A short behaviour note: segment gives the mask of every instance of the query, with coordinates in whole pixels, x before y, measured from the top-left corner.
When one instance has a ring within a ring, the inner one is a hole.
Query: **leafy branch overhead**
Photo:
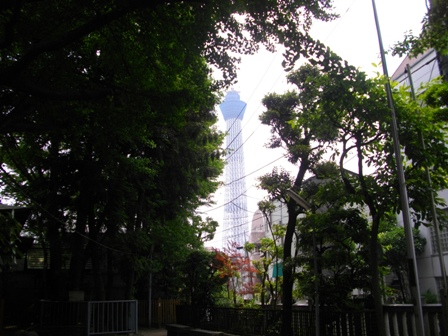
[[[191,55],[201,55],[209,65],[214,66],[223,72],[223,79],[227,84],[235,79],[239,54],[255,53],[261,42],[271,51],[276,43],[284,44],[289,50],[288,64],[294,61],[311,40],[308,34],[313,19],[329,20],[336,16],[330,13],[332,0],[313,0],[304,4],[292,0],[247,2],[243,1],[144,1],[140,0],[118,1],[101,0],[94,3],[73,1],[29,2],[6,1],[2,3],[1,14],[0,56],[2,60],[0,71],[0,85],[22,93],[55,100],[75,100],[98,99],[119,93],[130,94],[152,94],[151,88],[141,86],[135,91],[129,81],[123,82],[123,78],[144,75],[153,77],[162,71],[166,76],[171,64],[180,63],[188,67],[193,61]],[[66,78],[64,85],[57,81],[55,76]],[[180,88],[172,88],[176,93]]]

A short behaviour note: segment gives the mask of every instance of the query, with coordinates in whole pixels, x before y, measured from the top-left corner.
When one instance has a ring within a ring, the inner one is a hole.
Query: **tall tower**
[[[241,124],[246,108],[246,103],[240,100],[239,94],[235,91],[229,91],[226,96],[224,101],[220,106],[221,111],[226,122],[227,135],[226,138],[226,148],[228,152],[226,157],[225,178],[225,198],[223,228],[222,242],[223,248],[234,241],[238,247],[243,246],[247,240],[248,233],[247,206],[245,174],[245,169],[243,145]]]

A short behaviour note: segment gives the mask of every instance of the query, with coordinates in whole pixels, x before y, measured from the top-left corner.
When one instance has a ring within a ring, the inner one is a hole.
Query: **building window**
[[[440,240],[443,252],[448,252],[448,230],[446,227],[442,227],[444,228],[440,230]],[[434,254],[438,254],[438,250],[435,231],[433,227],[431,227],[431,241],[432,253]]]

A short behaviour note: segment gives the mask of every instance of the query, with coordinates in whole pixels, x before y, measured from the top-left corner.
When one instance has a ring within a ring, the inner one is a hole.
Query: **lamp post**
[[[414,313],[416,321],[416,332],[418,336],[425,336],[425,334],[421,298],[415,251],[413,236],[410,220],[409,202],[407,192],[401,155],[401,151],[400,147],[397,122],[387,67],[379,23],[375,0],[372,0],[372,4],[381,58],[384,75],[387,81],[385,86],[391,114],[391,123],[392,133],[397,170],[397,174],[399,186],[399,192],[402,214],[407,246],[408,264],[410,272],[410,284],[414,302]]]
[[[319,287],[318,274],[317,251],[316,240],[315,235],[315,231],[313,227],[313,253],[314,271],[315,283],[314,281],[315,289],[315,335],[320,336],[320,326],[319,295]],[[302,208],[307,211],[311,209],[311,204],[304,199],[296,193],[289,188],[286,192],[296,203],[298,205]]]

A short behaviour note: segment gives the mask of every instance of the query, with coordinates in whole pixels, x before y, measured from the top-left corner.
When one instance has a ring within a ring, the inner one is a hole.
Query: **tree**
[[[284,241],[283,256],[283,283],[282,290],[283,296],[282,335],[291,335],[291,310],[293,298],[293,265],[291,261],[292,253],[292,245],[296,224],[296,217],[304,210],[297,207],[294,201],[287,196],[286,190],[290,188],[297,190],[301,188],[306,174],[320,161],[325,153],[330,150],[337,136],[334,128],[327,127],[328,123],[323,117],[323,111],[319,110],[319,105],[315,98],[320,91],[320,87],[309,81],[303,81],[299,80],[317,75],[316,70],[310,66],[303,66],[299,71],[291,73],[288,77],[289,82],[298,85],[299,92],[288,92],[282,95],[270,94],[263,99],[263,103],[267,109],[260,117],[263,124],[270,125],[272,135],[269,146],[273,148],[286,148],[289,161],[295,164],[299,164],[297,175],[293,178],[287,173],[276,169],[271,173],[260,177],[260,187],[269,192],[269,199],[283,202],[287,205],[288,219]]]
[[[224,265],[222,263],[223,259],[219,257],[220,252],[216,251],[208,252],[204,250],[195,250],[190,253],[185,262],[182,262],[181,267],[184,277],[183,288],[185,293],[184,294],[187,303],[196,306],[208,306],[213,305],[217,294],[228,279],[221,274],[220,271]]]
[[[21,251],[20,251],[18,242],[20,241],[20,232],[23,226],[17,221],[8,213],[4,214],[2,213],[0,216],[0,242],[1,246],[0,251],[0,260],[1,280],[0,297],[3,301],[3,299],[7,290],[7,278],[12,266],[15,262],[16,258],[21,256]]]
[[[261,42],[271,51],[276,43],[284,44],[290,50],[288,62],[293,62],[301,53],[305,54],[312,40],[307,34],[313,19],[328,20],[335,16],[327,12],[331,9],[332,0],[317,1],[313,0],[305,4],[290,0],[249,3],[242,1],[150,1],[133,0],[124,2],[100,1],[94,4],[55,0],[50,3],[5,1],[1,6],[1,27],[0,54],[2,62],[0,77],[3,104],[2,131],[30,129],[35,125],[28,119],[42,108],[36,102],[57,101],[95,101],[114,96],[117,102],[130,95],[136,98],[142,95],[158,96],[159,103],[168,102],[172,96],[183,94],[180,88],[172,87],[163,95],[158,93],[157,85],[142,85],[137,81],[123,81],[123,76],[154,78],[161,82],[165,77],[158,76],[158,72],[170,72],[166,79],[172,79],[176,72],[168,66],[173,63],[191,65],[197,61],[194,56],[202,55],[207,63],[222,71],[224,81],[228,83],[235,79],[238,54],[255,52]]]
[[[253,267],[247,251],[243,250],[246,247],[238,246],[234,243],[229,243],[227,247],[224,248],[220,256],[221,256],[223,267],[221,274],[228,278],[227,287],[227,292],[228,298],[232,303],[234,307],[241,305],[246,295],[254,296],[254,282],[253,280],[254,274],[258,273],[257,269]]]
[[[184,77],[184,84],[206,93],[184,104],[180,96],[163,117],[149,109],[136,108],[136,113],[122,121],[124,107],[113,102],[93,111],[84,109],[84,105],[72,107],[78,114],[77,120],[56,113],[51,120],[43,119],[40,123],[47,131],[41,131],[37,140],[34,133],[10,133],[2,135],[3,161],[7,163],[10,171],[3,170],[3,180],[11,182],[6,191],[17,199],[32,203],[41,210],[41,215],[48,224],[47,237],[50,243],[53,270],[61,269],[57,257],[62,255],[61,234],[75,233],[72,243],[72,288],[79,288],[83,266],[91,255],[98,255],[101,246],[114,246],[130,259],[150,257],[150,245],[159,240],[147,239],[141,248],[134,247],[133,251],[123,252],[130,247],[123,236],[123,228],[127,235],[138,234],[157,236],[155,225],[180,225],[179,231],[191,241],[197,233],[189,235],[186,231],[193,221],[189,221],[195,208],[207,201],[208,195],[214,191],[219,184],[212,180],[220,175],[223,165],[222,161],[212,158],[218,150],[223,136],[212,127],[217,117],[209,112],[216,102],[206,91],[210,82],[205,71],[189,78],[189,69],[179,70],[178,74]],[[135,281],[132,275],[127,282],[129,289]],[[134,259],[122,265],[132,265]],[[98,283],[98,293],[103,284]],[[101,275],[97,274],[96,278],[101,281]],[[95,272],[103,269],[97,266]],[[126,274],[134,274],[127,269]]]
[[[359,206],[352,203],[351,195],[346,192],[338,173],[337,166],[332,161],[319,164],[315,170],[316,175],[305,182],[302,191],[303,197],[311,203],[312,209],[303,217],[298,219],[296,247],[300,252],[296,258],[299,271],[296,276],[298,280],[298,285],[301,289],[301,293],[313,301],[318,290],[320,305],[336,307],[342,309],[353,306],[352,293],[354,289],[370,290],[371,279],[368,268],[368,249],[369,235],[368,222]]]
[[[217,186],[216,178],[222,169],[222,160],[218,159],[222,137],[213,127],[217,117],[211,112],[218,101],[218,89],[235,79],[238,54],[255,52],[261,42],[271,51],[277,42],[289,48],[286,64],[291,65],[301,55],[313,53],[314,43],[308,34],[312,19],[331,20],[331,0],[314,0],[304,3],[289,0],[279,1],[149,1],[135,0],[120,2],[101,0],[94,3],[55,0],[50,2],[20,1],[4,1],[0,6],[0,118],[2,178],[8,187],[4,194],[36,208],[39,216],[36,221],[46,231],[40,241],[50,247],[53,297],[62,298],[62,250],[71,246],[70,288],[81,287],[84,264],[91,258],[94,265],[96,294],[99,299],[106,296],[104,280],[116,264],[123,266],[129,297],[136,279],[151,268],[147,259],[157,257],[163,260],[168,238],[162,235],[167,232],[185,232],[178,244],[183,252],[189,244],[197,242],[198,230],[195,209],[206,202]],[[211,65],[222,72],[222,83],[210,79]],[[99,267],[104,253],[111,258],[107,267]]]
[[[281,294],[281,284],[282,277],[279,273],[279,265],[283,255],[283,247],[281,243],[285,233],[285,227],[278,223],[272,223],[271,219],[271,215],[276,206],[269,201],[262,201],[257,204],[263,215],[268,226],[272,238],[262,238],[258,243],[247,243],[245,249],[251,254],[256,251],[258,254],[256,258],[253,253],[252,262],[260,279],[260,283],[256,285],[257,291],[260,295],[261,306],[265,306],[268,302],[275,307]],[[272,276],[270,274],[271,270]]]
[[[279,110],[286,101],[289,106],[306,106],[310,113],[292,114],[284,113],[284,117],[278,123],[271,121],[273,132],[290,135],[288,146],[288,154],[293,156],[297,148],[304,149],[303,134],[314,141],[305,145],[313,144],[317,146],[324,140],[340,143],[340,151],[333,150],[332,157],[339,157],[339,164],[340,175],[346,192],[351,195],[351,202],[367,207],[370,218],[369,264],[372,280],[372,291],[377,312],[379,333],[385,331],[382,319],[382,293],[380,284],[378,235],[381,221],[387,213],[400,211],[394,155],[389,124],[390,117],[382,78],[368,79],[365,74],[342,62],[338,56],[326,60],[314,59],[315,68],[306,66],[288,76],[298,86],[299,92],[295,99],[292,93],[288,93],[278,98],[276,104],[268,105],[268,112]],[[431,173],[435,181],[432,191],[446,188],[445,173],[447,149],[445,145],[445,123],[436,119],[441,109],[429,108],[417,113],[416,104],[410,100],[409,95],[397,89],[394,96],[399,122],[403,151],[406,155],[405,173],[414,216],[419,221],[431,218],[428,199],[429,195],[424,176],[424,161],[434,167]],[[357,160],[357,171],[354,175],[345,169],[345,164],[350,158],[352,154]],[[427,146],[433,146],[422,152],[422,146],[417,144],[418,130],[422,131]],[[298,177],[312,167],[307,160],[301,160]],[[324,126],[317,130],[304,128],[317,122]],[[290,210],[292,227],[296,214]]]

